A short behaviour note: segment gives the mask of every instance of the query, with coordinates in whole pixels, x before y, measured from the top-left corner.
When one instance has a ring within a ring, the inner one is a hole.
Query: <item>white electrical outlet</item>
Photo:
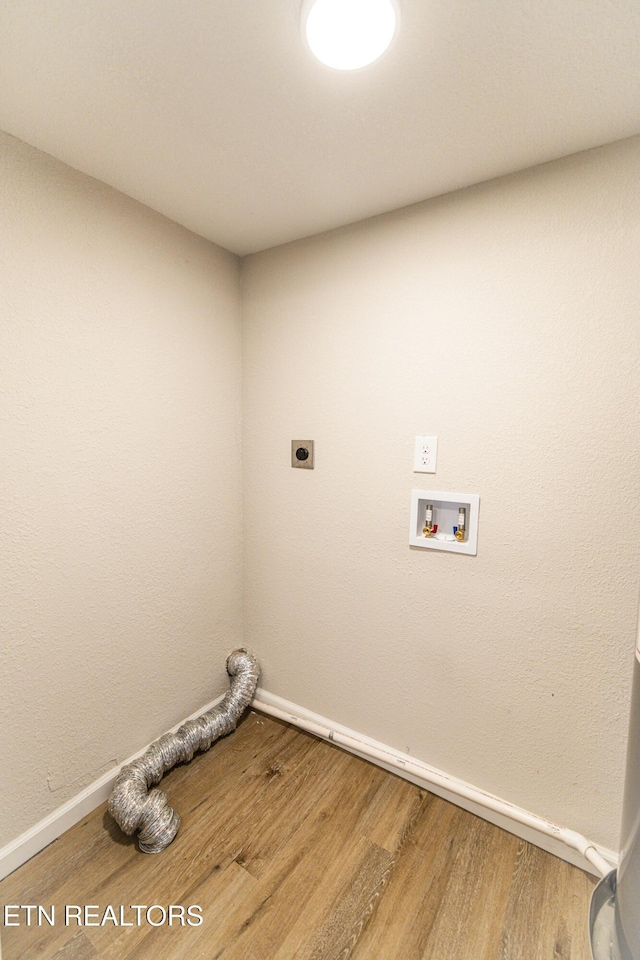
[[[414,472],[431,473],[436,473],[437,437],[433,436],[418,436],[415,441],[414,458]]]

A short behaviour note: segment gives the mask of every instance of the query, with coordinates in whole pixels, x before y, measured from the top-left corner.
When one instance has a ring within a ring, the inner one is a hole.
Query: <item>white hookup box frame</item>
[[[476,494],[421,490],[412,490],[409,542],[411,546],[434,550],[438,550],[461,554],[477,555],[479,508],[480,497]],[[459,507],[466,507],[466,520],[465,541],[458,541],[453,536],[453,526],[457,526]],[[427,504],[433,504],[433,521],[438,527],[437,535],[429,538],[423,534]],[[438,539],[438,536],[451,536],[452,540]]]

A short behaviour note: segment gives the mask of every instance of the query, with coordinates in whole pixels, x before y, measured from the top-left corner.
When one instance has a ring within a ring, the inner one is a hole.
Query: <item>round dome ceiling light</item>
[[[313,54],[324,64],[337,70],[355,70],[374,62],[388,49],[397,31],[398,10],[395,0],[305,0],[302,10],[302,25],[307,42]]]

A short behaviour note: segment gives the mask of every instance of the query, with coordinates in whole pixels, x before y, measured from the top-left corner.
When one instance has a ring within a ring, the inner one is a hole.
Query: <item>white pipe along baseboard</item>
[[[435,792],[485,818],[600,877],[609,873],[617,865],[617,856],[611,851],[603,849],[573,830],[560,826],[490,794],[400,752],[347,729],[258,688],[252,705],[256,709],[268,715],[287,722],[361,756]],[[557,845],[558,841],[580,856],[566,856]],[[539,841],[545,836],[556,842],[553,846]],[[528,829],[527,833],[517,829],[517,825]],[[495,814],[498,819],[486,814]]]
[[[617,855],[591,842],[579,833],[555,824],[485,792],[394,749],[322,717],[259,687],[251,705],[255,710],[288,723],[364,758],[444,798],[597,876],[604,876],[617,865]],[[0,880],[31,858],[108,799],[121,768],[143,754],[149,744],[104,775],[34,826],[0,850]],[[200,716],[221,702],[222,695],[168,730],[173,733],[186,721]]]

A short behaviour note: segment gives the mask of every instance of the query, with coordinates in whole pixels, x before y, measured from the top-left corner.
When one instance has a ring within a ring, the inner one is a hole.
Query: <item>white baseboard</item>
[[[0,850],[0,880],[7,876],[59,837],[67,830],[108,799],[120,770],[126,765],[143,754],[150,744],[147,745],[119,765],[113,768],[35,825]],[[200,716],[221,702],[224,694],[172,727],[169,732],[175,732],[186,721]]]
[[[260,688],[253,702],[253,708],[269,713],[269,706],[287,714],[286,721],[305,730],[306,723],[344,734],[388,755],[390,759],[389,763],[376,759],[348,746],[340,745],[343,749],[362,757],[430,791],[484,819],[591,873],[595,872],[593,866],[576,851],[566,846],[563,842],[459,795],[455,790],[456,786],[470,786],[452,777],[447,777],[452,789],[447,790],[429,780],[427,764],[423,764],[425,776],[416,776],[396,766],[416,759],[331,721]],[[116,778],[123,766],[142,755],[149,744],[125,761],[105,774],[59,808],[0,850],[0,879],[4,878],[59,837],[72,826],[108,799]],[[174,732],[186,721],[200,716],[222,701],[220,696],[166,732]],[[615,868],[618,858],[614,852],[593,844],[603,858]]]
[[[372,748],[389,756],[389,764],[344,743],[336,745],[377,765],[455,804],[509,832],[594,875],[600,877],[592,865],[576,850],[568,846],[562,841],[535,828],[521,823],[509,816],[496,812],[479,802],[471,800],[461,794],[471,791],[480,794],[484,791],[420,762],[425,775],[419,776],[402,769],[405,764],[416,764],[416,758],[403,753],[323,717],[258,687],[252,706],[259,710],[262,704],[267,714],[271,706],[283,714],[282,718],[304,730],[305,723],[353,738]],[[618,854],[593,842],[592,845],[609,864],[613,870],[618,864]],[[448,790],[429,778],[430,771],[439,778],[445,777],[452,788]],[[311,731],[328,741],[332,741],[332,736]],[[546,821],[534,815],[527,814],[539,820],[542,827]],[[518,807],[511,807],[516,815]]]

